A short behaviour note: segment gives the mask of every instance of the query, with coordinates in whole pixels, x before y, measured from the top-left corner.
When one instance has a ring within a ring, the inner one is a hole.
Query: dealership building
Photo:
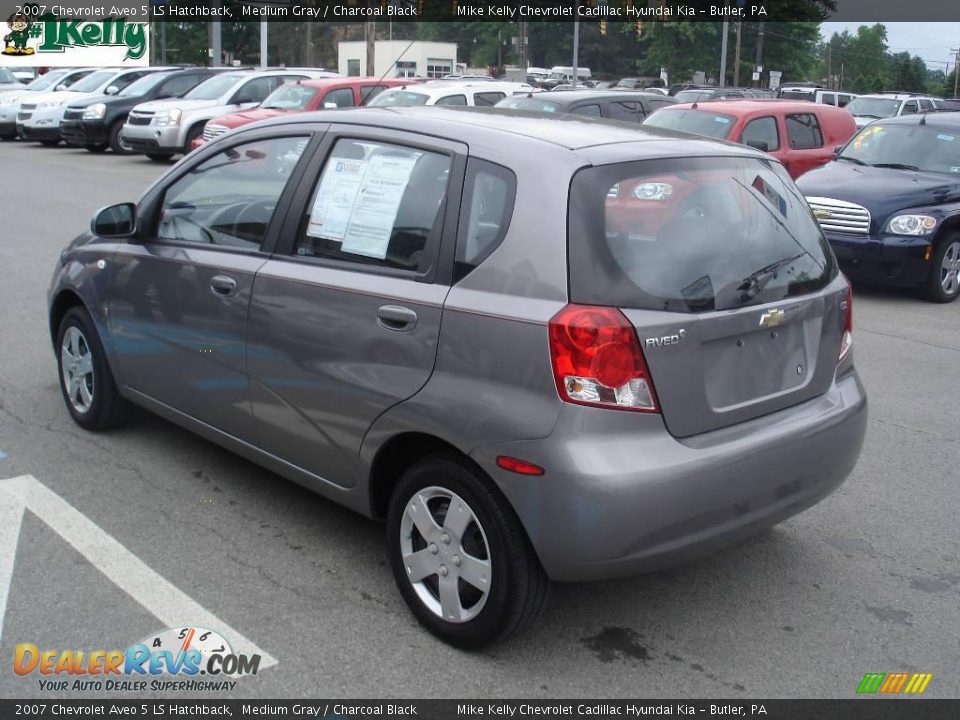
[[[398,40],[385,40],[375,42],[374,57],[374,77],[419,77],[438,78],[458,71],[456,43]],[[366,74],[367,61],[366,46],[364,41],[339,42],[338,49],[338,70],[342,75],[361,76]]]

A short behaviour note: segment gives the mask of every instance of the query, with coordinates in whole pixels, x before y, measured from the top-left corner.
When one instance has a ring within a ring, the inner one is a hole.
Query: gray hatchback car
[[[364,515],[386,520],[387,550],[399,590],[415,616],[434,634],[460,647],[479,647],[516,631],[538,615],[550,580],[579,581],[643,572],[721,547],[800,512],[833,491],[855,467],[866,429],[866,397],[853,365],[850,289],[804,199],[777,161],[747,147],[575,117],[542,118],[447,108],[396,108],[308,114],[252,125],[217,139],[169,170],[138,201],[104,208],[60,256],[49,293],[49,318],[67,410],[87,430],[104,430],[121,420],[126,403],[140,405]]]

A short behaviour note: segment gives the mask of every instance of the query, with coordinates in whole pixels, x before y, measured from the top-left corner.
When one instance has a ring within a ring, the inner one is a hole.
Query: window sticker
[[[397,213],[413,170],[422,153],[414,151],[392,151],[388,153],[375,154],[364,160],[332,158],[325,169],[314,202],[307,230],[307,236],[341,241],[342,251],[385,260]]]
[[[715,116],[713,121],[719,123],[724,124],[728,124],[730,123],[730,119],[722,116]]]
[[[938,134],[937,137],[938,140],[952,142],[955,140],[955,136],[944,134]]]

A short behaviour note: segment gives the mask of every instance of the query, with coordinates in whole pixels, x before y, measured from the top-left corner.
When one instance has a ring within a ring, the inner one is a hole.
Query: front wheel
[[[926,297],[930,302],[945,303],[955,300],[960,292],[960,235],[952,235],[939,244],[932,258],[930,275],[924,288]]]
[[[87,144],[85,147],[87,151],[92,153],[99,154],[105,152],[107,148],[107,144]]]
[[[123,119],[114,122],[110,129],[108,143],[113,152],[118,155],[126,155],[133,153],[133,148],[124,141],[122,135],[122,130],[124,122]]]
[[[61,390],[69,412],[76,423],[88,430],[98,431],[107,429],[121,423],[126,404],[119,394],[93,321],[88,312],[80,307],[74,307],[67,312],[61,322],[57,336],[58,364]]]
[[[404,600],[418,620],[433,634],[452,645],[467,649],[481,648],[524,628],[538,616],[547,595],[548,580],[516,515],[493,483],[476,467],[456,457],[443,455],[428,458],[411,467],[402,477],[393,493],[387,519],[388,551],[394,576]]]

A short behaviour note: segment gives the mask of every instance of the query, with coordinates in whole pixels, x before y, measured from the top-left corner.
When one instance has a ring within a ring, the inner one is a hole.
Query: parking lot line
[[[229,639],[234,653],[249,655],[260,654],[260,670],[275,665],[279,662],[153,570],[100,527],[31,475],[25,475],[0,481],[0,638],[13,573],[23,513],[28,509],[72,546],[115,584],[168,627],[191,625],[213,629]]]

